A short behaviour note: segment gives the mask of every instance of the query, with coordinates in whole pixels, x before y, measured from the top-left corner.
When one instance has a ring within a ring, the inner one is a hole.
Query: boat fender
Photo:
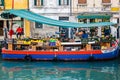
[[[32,61],[32,59],[31,55],[26,55],[24,58],[25,61]]]

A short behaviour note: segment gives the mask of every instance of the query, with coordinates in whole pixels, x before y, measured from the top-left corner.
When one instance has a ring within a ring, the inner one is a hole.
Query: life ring
[[[32,61],[32,59],[31,55],[26,55],[24,58],[25,61]]]

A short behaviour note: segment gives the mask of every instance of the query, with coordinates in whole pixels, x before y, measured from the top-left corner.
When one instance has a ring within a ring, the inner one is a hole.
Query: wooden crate
[[[32,46],[32,50],[36,50],[36,46]]]
[[[106,43],[106,47],[109,48],[110,48],[110,43],[108,43],[110,42]]]
[[[63,51],[63,46],[59,46],[59,51]]]
[[[43,46],[43,42],[38,42],[37,46],[41,46],[42,47]]]
[[[86,46],[86,50],[91,50],[91,44],[87,44]]]
[[[109,48],[110,48],[110,42],[105,42],[100,44],[102,45],[100,46],[103,46]]]
[[[21,44],[17,44],[17,48],[20,49],[21,48]]]
[[[18,40],[17,43],[18,44],[23,44],[25,42],[23,41]]]
[[[13,50],[13,44],[12,43],[8,43],[8,50]]]

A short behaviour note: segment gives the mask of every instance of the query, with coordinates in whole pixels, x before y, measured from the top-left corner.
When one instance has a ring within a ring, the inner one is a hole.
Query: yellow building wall
[[[28,6],[28,0],[6,0],[4,1],[5,3],[5,9],[28,9],[29,4]],[[13,5],[13,6],[12,7],[12,5]]]
[[[14,7],[16,9],[28,9],[28,0],[14,0],[14,4],[15,2]]]
[[[6,9],[12,9],[12,0],[4,0],[5,8]]]
[[[24,27],[25,33],[25,37],[30,37],[30,21],[24,19]]]

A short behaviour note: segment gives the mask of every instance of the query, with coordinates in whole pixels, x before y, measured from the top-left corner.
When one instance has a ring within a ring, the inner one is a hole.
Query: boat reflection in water
[[[120,80],[119,74],[120,70],[119,64],[120,66],[119,59],[116,60],[108,61],[86,62],[23,62],[1,61],[0,65],[1,69],[0,73],[1,75],[1,80]]]

